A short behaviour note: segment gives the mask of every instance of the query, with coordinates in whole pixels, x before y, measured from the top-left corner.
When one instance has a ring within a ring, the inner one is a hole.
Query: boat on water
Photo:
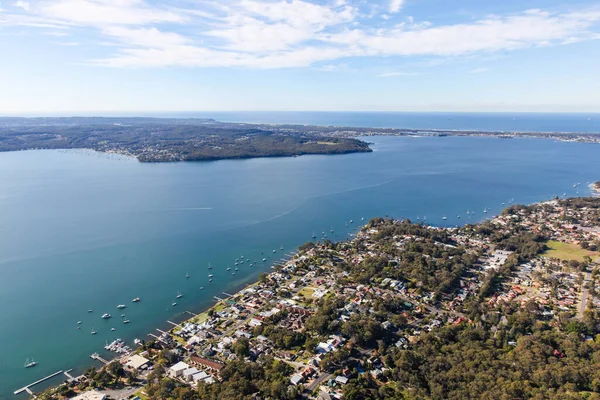
[[[109,319],[113,316],[110,315],[112,314],[107,313],[103,314],[101,318],[104,319]]]
[[[88,313],[92,313],[93,311],[94,310],[90,309],[89,308]]]
[[[274,253],[276,253],[276,250],[271,251]]]
[[[117,306],[118,309],[122,309],[126,308],[126,305],[122,304],[121,304]]]
[[[176,298],[182,298],[183,296],[183,294],[182,293],[178,291]]]
[[[265,262],[268,260],[265,258],[264,257],[262,261]]]
[[[176,306],[177,304],[177,302],[173,301],[172,304],[172,306]]]
[[[350,222],[351,225],[353,222],[352,218],[349,222]]]
[[[140,298],[138,297],[135,298],[131,301],[135,303],[140,301]]]
[[[200,290],[203,290],[204,288],[205,287],[200,287]]]
[[[126,319],[122,321],[124,323],[122,324],[126,324],[130,323],[130,320]]]
[[[209,263],[208,268],[210,270],[213,268],[211,264],[212,263]]]
[[[487,208],[484,208],[483,212],[486,213],[488,212]]]
[[[232,272],[232,276],[233,275],[237,274],[234,272],[236,271]]]
[[[186,277],[185,275],[186,279],[188,279],[190,278],[190,274],[188,273],[186,273]]]
[[[282,244],[280,247],[280,250],[284,250],[284,248]]]
[[[312,237],[314,239],[318,238],[317,237],[315,233],[316,232],[313,232]]]
[[[24,368],[30,368],[36,366],[38,364],[32,357],[31,361],[28,359],[26,359],[25,363]]]
[[[212,282],[213,279],[211,278],[209,278],[209,282]]]
[[[232,268],[228,265],[226,269],[228,271],[232,270],[230,269]]]
[[[97,329],[96,331],[94,327],[92,327],[91,334],[92,335],[98,334],[97,333]]]
[[[143,343],[139,338],[135,338],[134,340],[134,344],[138,345],[142,345]]]
[[[208,278],[212,278],[213,276],[213,274],[208,274]]]
[[[78,325],[82,324],[82,321],[78,321],[77,323]]]
[[[112,329],[111,327],[111,331],[115,331],[117,330],[113,327]]]
[[[447,218],[448,217],[444,216],[443,215],[442,220],[447,220]]]
[[[239,269],[237,266],[234,270],[234,271],[238,271]]]

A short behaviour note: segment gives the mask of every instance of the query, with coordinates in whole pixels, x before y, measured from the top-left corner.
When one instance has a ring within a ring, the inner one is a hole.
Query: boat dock
[[[218,302],[221,301],[223,301],[223,299],[219,297],[215,296],[214,295],[213,299]]]
[[[75,377],[74,377],[69,373],[74,370],[73,369],[69,369],[69,370],[63,372],[65,376],[66,376],[71,380],[75,380]]]
[[[103,358],[97,353],[94,353],[89,357],[95,360],[97,360],[103,363],[104,364],[108,364],[108,361]]]
[[[33,393],[30,388],[36,385],[55,377],[63,373],[63,371],[61,370],[43,378],[24,387],[15,391],[14,392],[15,396],[23,392],[27,392],[30,396],[36,397]]]
[[[198,314],[193,313],[189,311],[185,311],[184,313],[194,316],[197,316]]]
[[[222,292],[222,294],[226,295],[228,297],[232,297],[233,295],[226,292]]]
[[[178,324],[177,324],[169,320],[167,320],[167,324],[168,323],[174,326],[174,327],[178,327],[180,325]]]

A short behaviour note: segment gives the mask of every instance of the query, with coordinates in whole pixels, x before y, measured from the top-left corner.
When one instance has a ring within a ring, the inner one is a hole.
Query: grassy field
[[[298,293],[298,294],[307,298],[312,298],[314,292],[314,288],[310,287],[303,287]]]
[[[564,260],[573,260],[582,262],[585,255],[590,256],[594,260],[600,258],[600,253],[585,250],[578,245],[565,243],[556,241],[548,241],[546,244],[549,249],[545,253],[541,254],[546,257],[559,259]]]

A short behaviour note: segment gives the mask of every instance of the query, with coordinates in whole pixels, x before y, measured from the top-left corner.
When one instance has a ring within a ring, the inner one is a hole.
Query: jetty
[[[178,327],[180,325],[178,324],[177,324],[169,320],[167,320],[167,324],[168,323],[174,326],[174,327]]]
[[[215,296],[214,295],[213,299],[218,302],[221,301],[223,301],[223,299],[219,297]]]
[[[30,384],[22,388],[15,391],[14,392],[15,396],[23,392],[27,392],[30,396],[36,397],[33,393],[30,388],[36,385],[53,378],[63,373],[62,369],[59,371],[54,373],[41,379]]]
[[[196,314],[190,311],[184,311],[184,313],[194,316],[196,316],[199,314]]]
[[[97,353],[94,353],[89,357],[95,360],[97,360],[103,363],[104,364],[108,364],[109,362],[103,358]]]
[[[226,295],[228,297],[232,297],[233,295],[226,292],[222,292],[222,294]]]

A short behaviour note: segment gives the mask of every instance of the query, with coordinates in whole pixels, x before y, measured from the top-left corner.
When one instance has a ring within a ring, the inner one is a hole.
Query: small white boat
[[[353,220],[348,221],[350,222],[351,225],[353,222]]]
[[[96,329],[92,327],[91,334],[92,335],[93,335],[97,334],[97,330],[94,330]]]
[[[26,359],[24,367],[26,368],[30,368],[36,366],[37,364],[37,362],[32,358],[30,362],[29,359]]]
[[[231,269],[229,266],[229,264],[226,269],[228,271],[232,270]]]
[[[78,321],[77,323],[79,326],[82,322],[83,321]]]
[[[188,273],[186,273],[186,279],[189,279],[190,278],[190,274]]]
[[[268,260],[265,258],[264,257],[262,261],[265,262]]]
[[[109,319],[113,316],[110,315],[112,314],[107,313],[103,314],[101,318],[104,319]]]
[[[213,268],[211,264],[209,262],[208,269],[211,270]]]
[[[448,217],[444,216],[443,215],[442,220],[447,220],[447,218]]]
[[[212,282],[213,279],[211,278],[209,278],[209,282]]]
[[[177,304],[177,302],[173,301],[172,304],[172,306],[176,306]]]
[[[208,277],[211,278],[213,277],[213,274],[208,274]]]
[[[88,313],[92,313],[93,311],[94,310],[90,309],[89,308]]]
[[[180,292],[179,291],[176,297],[177,298],[182,298],[183,296],[184,295]]]
[[[200,290],[203,290],[204,288],[205,287],[200,287]]]
[[[122,304],[121,304],[117,306],[118,309],[122,309],[126,308],[126,305]]]
[[[140,298],[138,297],[135,298],[131,301],[135,303],[140,301]]]
[[[276,253],[276,250],[271,251],[274,253]]]
[[[113,327],[112,329],[111,327],[111,331],[115,331],[117,330]]]
[[[130,323],[130,320],[126,319],[124,321],[123,319],[123,324],[127,324]]]

